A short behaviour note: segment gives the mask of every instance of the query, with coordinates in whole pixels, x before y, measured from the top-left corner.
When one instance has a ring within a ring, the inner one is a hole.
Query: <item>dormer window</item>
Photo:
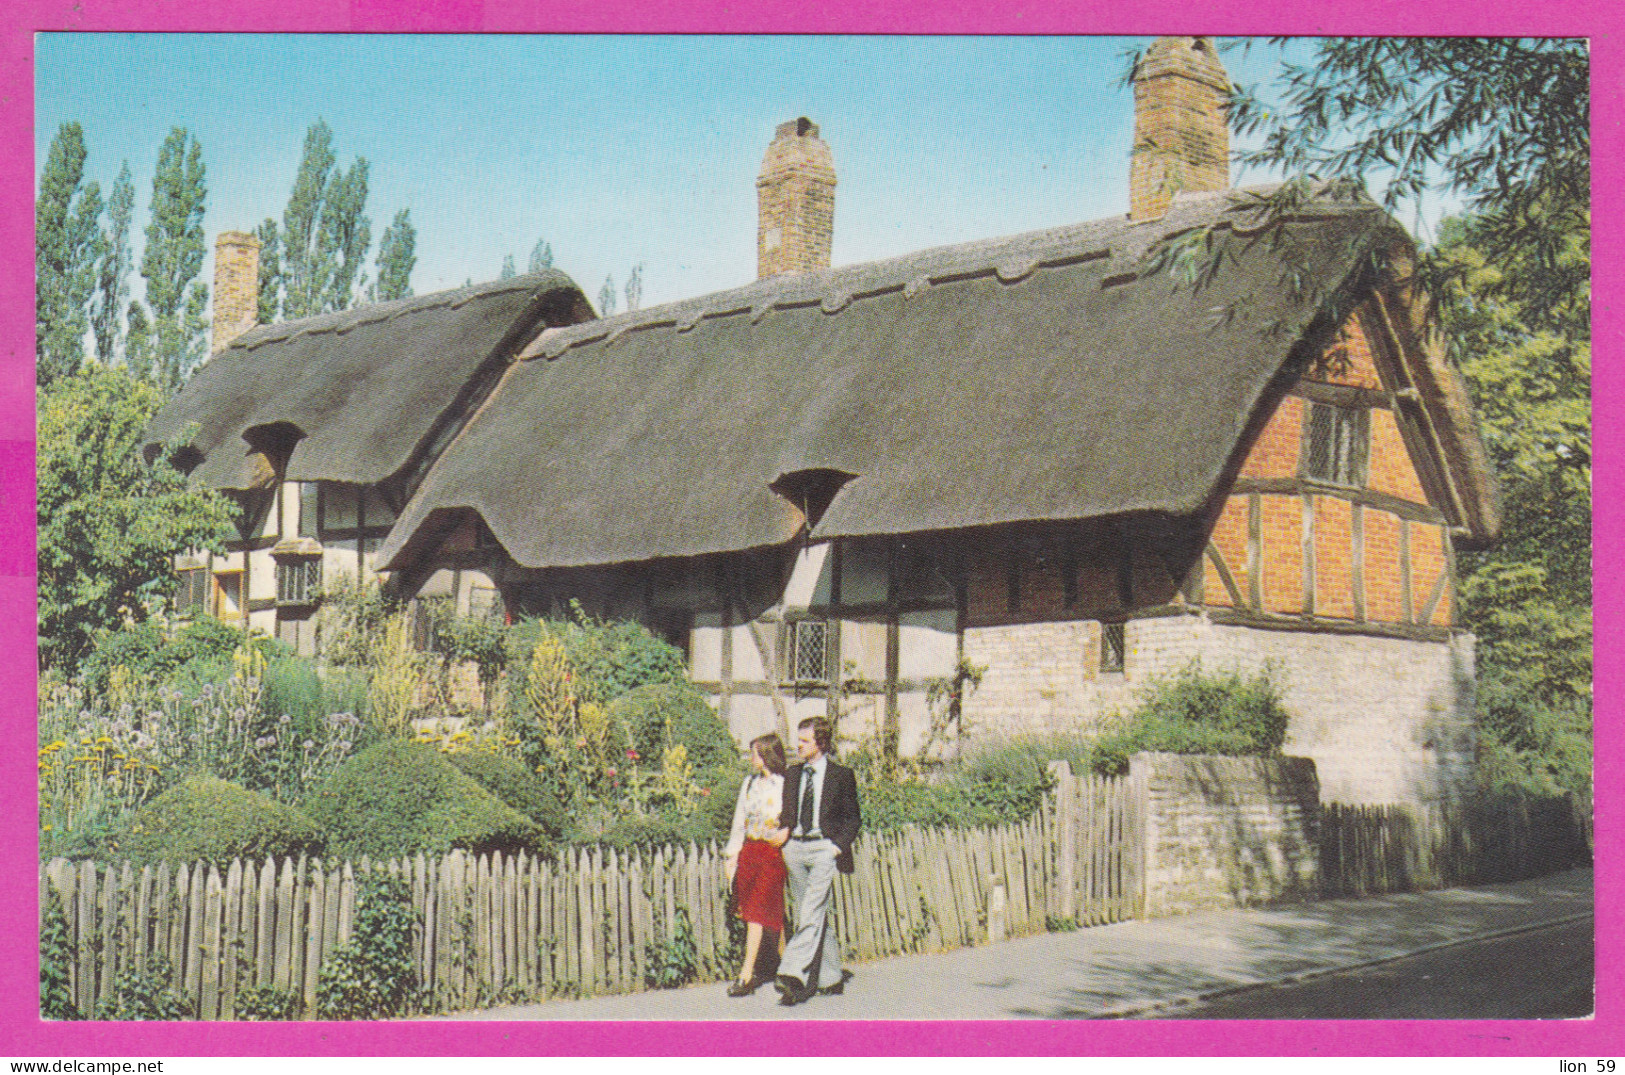
[[[1302,474],[1309,480],[1356,488],[1366,485],[1369,453],[1369,413],[1367,409],[1314,402],[1309,404],[1308,420],[1304,428]]]

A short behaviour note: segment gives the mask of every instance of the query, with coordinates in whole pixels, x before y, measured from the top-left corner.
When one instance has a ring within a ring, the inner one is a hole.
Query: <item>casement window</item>
[[[1104,673],[1122,673],[1125,669],[1126,635],[1125,622],[1102,622],[1100,634],[1099,672]]]
[[[1316,402],[1310,404],[1303,442],[1303,476],[1309,479],[1350,487],[1362,487],[1366,484],[1369,452],[1369,413],[1367,409],[1344,407]]]
[[[246,573],[241,570],[219,572],[214,575],[213,610],[215,617],[224,622],[239,621],[246,612]]]
[[[808,619],[793,622],[787,625],[788,651],[786,656],[785,679],[796,682],[827,681],[829,669],[830,626],[828,621]]]
[[[295,605],[315,603],[319,599],[322,573],[322,561],[320,557],[313,556],[285,559],[277,563],[277,601],[279,605]]]
[[[209,611],[210,584],[210,573],[206,567],[185,568],[178,572],[179,584],[175,597],[176,610],[180,615],[189,616],[204,614]]]
[[[418,652],[429,653],[442,651],[441,626],[450,618],[453,611],[453,598],[449,596],[421,597],[414,604],[411,617],[414,647]]]

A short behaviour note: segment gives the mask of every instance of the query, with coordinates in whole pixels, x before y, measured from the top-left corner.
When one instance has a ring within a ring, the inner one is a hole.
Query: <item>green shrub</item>
[[[1188,754],[1248,755],[1261,756],[1279,754],[1290,719],[1269,670],[1246,676],[1234,671],[1207,673],[1195,662],[1172,676],[1152,683],[1142,693],[1137,707],[1114,722],[1114,726],[1096,740],[1092,749],[1091,768],[1105,775],[1126,772],[1130,755],[1143,751]]]
[[[645,984],[654,989],[669,989],[681,987],[697,977],[699,966],[698,954],[688,913],[684,907],[677,907],[668,933],[657,924],[656,933],[666,935],[645,943]]]
[[[246,642],[240,630],[211,617],[201,615],[170,636],[153,620],[101,634],[92,653],[83,664],[81,674],[84,684],[95,694],[103,693],[109,688],[113,667],[124,667],[137,683],[158,684],[174,681],[194,686],[217,681],[230,674],[232,653]],[[245,639],[255,649],[268,659],[283,658],[290,652],[284,644],[263,635]]]
[[[544,786],[539,778],[520,761],[509,756],[476,750],[466,750],[443,754],[446,760],[509,806],[537,823],[548,837],[559,837],[569,829],[569,818],[563,806]]]
[[[331,952],[319,970],[316,994],[317,1013],[324,1019],[384,1019],[404,1012],[416,989],[412,955],[412,935],[417,920],[406,881],[382,873],[362,876],[357,889],[354,919],[349,939]]]
[[[322,833],[300,812],[263,794],[211,776],[193,776],[165,792],[135,814],[126,847],[138,859],[152,861],[229,863],[232,858],[259,859],[320,852],[323,845]]]
[[[632,688],[609,705],[610,720],[624,728],[642,764],[658,766],[666,749],[680,743],[687,749],[688,759],[698,770],[738,762],[740,752],[726,724],[691,683],[685,681],[648,684]]]
[[[639,848],[655,848],[669,844],[674,845],[692,843],[699,845],[717,839],[719,834],[710,819],[699,813],[685,815],[667,812],[648,815],[626,815],[617,819],[596,838],[595,842],[623,851]],[[727,831],[725,826],[720,834],[725,836]]]
[[[568,661],[580,677],[575,689],[579,701],[605,705],[635,688],[649,684],[686,682],[686,659],[680,650],[653,635],[646,627],[631,621],[601,621],[588,616],[575,604],[573,620],[527,620],[509,630],[509,668],[522,668],[543,631],[554,635],[563,643]]]
[[[69,985],[69,970],[73,957],[68,924],[58,894],[53,887],[47,886],[40,944],[40,1015],[45,1020],[75,1020],[83,1018],[74,1003]]]
[[[306,809],[327,834],[332,852],[347,857],[442,853],[454,848],[478,853],[493,850],[513,851],[533,845],[542,834],[538,824],[506,804],[431,748],[402,740],[388,740],[364,751],[340,766],[326,782],[306,800]]]
[[[94,1019],[104,1021],[176,1021],[192,1018],[189,1001],[169,985],[173,978],[172,968],[166,956],[149,954],[146,973],[127,971],[115,978],[111,995],[96,1003]]]
[[[239,987],[233,998],[233,1017],[239,1021],[289,1021],[299,1018],[299,999],[295,994],[268,986],[243,986]]]

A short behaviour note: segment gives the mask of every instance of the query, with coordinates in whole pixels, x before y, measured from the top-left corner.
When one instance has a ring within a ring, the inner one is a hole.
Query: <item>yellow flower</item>
[[[53,827],[51,824],[45,824],[43,827],[43,831],[52,831]]]
[[[98,738],[94,741],[98,744],[111,744],[112,742],[111,737],[103,736]]]

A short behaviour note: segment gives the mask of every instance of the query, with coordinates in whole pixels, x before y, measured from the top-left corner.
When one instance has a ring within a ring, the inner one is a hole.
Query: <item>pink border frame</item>
[[[586,5],[526,0],[110,0],[8,0],[0,14],[0,317],[0,665],[9,686],[0,705],[11,747],[0,752],[0,816],[25,817],[36,807],[31,745],[34,713],[32,400],[31,321],[33,34],[40,31],[431,32],[753,32],[1135,34],[1175,28],[1210,33],[1567,35],[1591,37],[1594,65],[1596,265],[1604,286],[1595,307],[1597,351],[1618,355],[1625,322],[1610,285],[1619,280],[1625,80],[1625,16],[1591,0],[1547,0],[1481,7],[1452,0],[1338,0],[1306,5],[1287,0],[1145,0],[1107,7],[1074,0],[1021,0],[973,9],[944,0],[893,0],[843,8],[786,0],[683,0],[644,5],[632,27]],[[749,1054],[763,1050],[761,1036],[729,1023],[52,1024],[37,1019],[36,845],[7,840],[0,861],[0,1036],[13,1056],[322,1055]],[[1533,1055],[1595,1057],[1621,1053],[1625,978],[1602,976],[1598,983],[1596,1018],[1577,1022],[890,1022],[817,1024],[818,1041],[827,1052],[853,1054],[1154,1055]],[[1613,832],[1624,772],[1617,754],[1618,691],[1625,687],[1620,651],[1625,575],[1596,573],[1599,832]],[[1606,360],[1595,373],[1596,412],[1609,419],[1595,430],[1596,559],[1606,561],[1625,547],[1620,446],[1625,424],[1612,419],[1612,407],[1625,401],[1625,371]],[[1610,842],[1597,855],[1598,965],[1618,968],[1621,859]]]

